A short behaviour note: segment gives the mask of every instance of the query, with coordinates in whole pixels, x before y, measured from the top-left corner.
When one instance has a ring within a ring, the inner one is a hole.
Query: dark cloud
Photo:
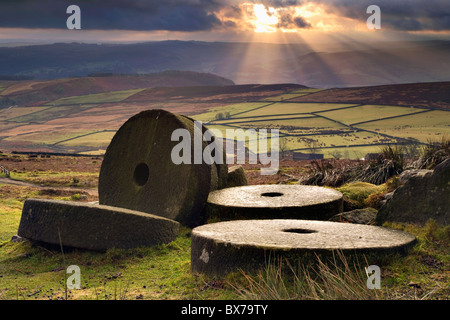
[[[81,10],[81,23],[82,29],[95,29],[148,30],[192,31],[209,30],[222,23],[214,13],[225,5],[215,0],[130,0],[101,1],[95,0],[57,0],[19,0],[11,1],[0,1],[0,27],[43,28],[66,28],[66,21],[69,16],[66,12],[68,5],[77,4]]]
[[[308,22],[303,18],[299,16],[293,18],[293,16],[289,13],[284,13],[286,14],[282,14],[280,18],[278,23],[277,28],[289,29],[300,28],[310,28],[312,27],[310,23]]]
[[[450,30],[450,6],[448,0],[375,0],[360,0],[356,1],[352,0],[318,0],[316,1],[309,1],[318,3],[325,4],[330,12],[350,18],[364,21],[369,16],[366,12],[367,7],[371,5],[378,5],[381,10],[381,22],[382,28],[386,28],[405,31],[417,31],[421,30],[434,31]]]
[[[238,19],[242,17],[242,11],[240,7],[236,5],[231,5],[223,8],[223,13],[224,17],[229,18],[233,18]]]
[[[307,22],[304,18],[297,16],[299,17],[294,18],[294,20],[293,21],[296,26],[296,27],[301,28],[311,28],[311,24]]]

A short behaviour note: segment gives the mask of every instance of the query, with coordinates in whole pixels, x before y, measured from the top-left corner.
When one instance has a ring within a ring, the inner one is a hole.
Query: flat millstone
[[[181,141],[171,141],[173,132],[177,129],[184,129],[188,131],[192,142],[195,134],[202,135],[201,128],[196,128],[192,120],[183,116],[174,114],[164,110],[155,109],[141,112],[127,120],[119,129],[114,136],[105,153],[100,172],[98,190],[100,204],[115,206],[149,213],[175,220],[190,227],[201,224],[204,206],[210,191],[212,168],[203,161],[195,165],[194,156],[194,143],[191,144],[191,159],[190,163],[175,164],[172,159],[172,150]],[[208,145],[204,141],[201,147]]]
[[[327,220],[333,216],[343,211],[343,195],[338,191],[327,188],[314,186],[296,185],[250,185],[222,189],[211,192],[208,197],[206,208],[206,213],[209,218],[217,218],[221,220],[254,219],[292,219]]]
[[[284,219],[276,219],[274,220],[243,220],[227,221],[203,225],[192,230],[191,259],[191,268],[193,272],[221,275],[241,269],[247,271],[263,267],[269,256],[273,257],[282,256],[293,258],[300,258],[306,255],[311,255],[329,254],[335,251],[346,253],[378,254],[382,253],[403,252],[415,242],[415,237],[406,232],[375,226],[323,221]]]
[[[116,207],[67,201],[36,199],[27,199],[24,204],[18,231],[20,237],[51,244],[84,249],[99,250],[106,250],[112,248],[119,248],[124,249],[148,246],[172,242],[179,234],[179,223],[175,221],[154,215]]]

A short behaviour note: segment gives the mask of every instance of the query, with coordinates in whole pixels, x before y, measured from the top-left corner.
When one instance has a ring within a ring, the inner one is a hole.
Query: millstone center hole
[[[278,197],[283,196],[283,193],[275,192],[265,192],[267,193],[262,193],[261,196],[266,197]]]
[[[148,180],[149,176],[149,167],[144,163],[140,163],[135,168],[133,177],[134,181],[138,186],[142,186],[146,184]]]
[[[287,229],[282,231],[287,232],[294,233],[305,234],[315,233],[318,231],[308,229],[294,228],[292,229]]]

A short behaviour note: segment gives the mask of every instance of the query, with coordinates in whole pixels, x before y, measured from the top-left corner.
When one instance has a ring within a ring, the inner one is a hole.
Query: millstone
[[[227,221],[203,225],[192,230],[191,259],[191,268],[193,272],[221,275],[241,269],[248,271],[263,267],[269,258],[283,257],[287,259],[300,259],[307,256],[311,257],[331,254],[337,251],[347,254],[373,254],[377,255],[382,253],[403,252],[415,242],[415,237],[405,232],[376,226],[323,221],[287,219],[275,219],[273,220],[243,220]]]
[[[210,192],[215,190],[220,189],[227,187],[228,175],[229,175],[227,162],[226,161],[226,153],[224,149],[222,151],[223,154],[221,163],[214,163],[214,165],[211,165],[211,181]],[[205,133],[208,129],[206,126],[202,125],[202,133]],[[194,123],[195,120],[189,117],[182,115],[187,119]],[[220,147],[224,148],[223,143]],[[206,143],[211,143],[210,141]]]
[[[217,218],[221,220],[254,219],[300,219],[327,220],[334,215],[343,211],[343,194],[335,190],[322,187],[299,185],[250,185],[222,189],[214,191],[209,194],[205,211],[209,218]]]
[[[194,138],[194,133],[202,135],[201,130],[195,127],[193,122],[188,118],[162,110],[146,110],[132,117],[122,125],[116,133],[106,151],[100,172],[98,189],[100,204],[115,206],[149,213],[175,220],[185,225],[192,227],[201,223],[202,219],[201,214],[211,187],[211,166],[202,161],[199,165],[194,162],[194,143],[191,143],[191,159],[190,163],[175,164],[171,157],[172,150],[181,141],[171,141],[172,132],[177,129],[185,129],[189,132],[192,142]],[[202,150],[207,144],[203,141]]]
[[[122,208],[78,202],[36,199],[27,199],[24,204],[18,231],[18,235],[22,237],[51,244],[85,249],[100,250],[106,250],[110,248],[120,248],[124,249],[168,243],[174,240],[178,236],[179,228],[179,222],[158,216]]]

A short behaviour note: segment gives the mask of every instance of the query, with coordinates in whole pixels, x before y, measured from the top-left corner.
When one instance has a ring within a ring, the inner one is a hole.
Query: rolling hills
[[[403,144],[416,148],[428,142],[450,134],[450,111],[449,94],[450,82],[421,83],[351,88],[316,89],[295,84],[254,85],[235,85],[230,81],[216,76],[181,72],[167,72],[151,76],[119,75],[96,77],[83,77],[41,81],[12,81],[2,82],[0,95],[4,104],[0,110],[0,151],[23,151],[102,155],[116,131],[130,116],[147,109],[162,109],[192,117],[205,123],[208,127],[225,133],[227,129],[279,129],[285,150],[306,153],[321,153],[328,157],[359,158],[370,152],[378,152],[381,146],[388,144]],[[166,79],[156,83],[173,86],[155,86],[155,79]],[[204,80],[210,85],[195,85]],[[170,84],[170,76],[177,78]],[[189,77],[193,77],[192,82],[187,81]],[[179,86],[188,82],[189,86]]]
[[[140,74],[161,72],[168,70],[181,70],[215,74],[230,79],[238,84],[259,83],[265,84],[286,83],[297,83],[312,87],[322,88],[360,86],[367,86],[404,83],[448,81],[450,72],[450,41],[387,42],[369,43],[342,42],[339,46],[323,44],[317,48],[307,43],[282,44],[266,43],[211,42],[191,41],[161,41],[155,42],[120,44],[112,44],[60,43],[28,46],[0,47],[0,78],[23,77],[38,80],[84,76],[94,73]]]

